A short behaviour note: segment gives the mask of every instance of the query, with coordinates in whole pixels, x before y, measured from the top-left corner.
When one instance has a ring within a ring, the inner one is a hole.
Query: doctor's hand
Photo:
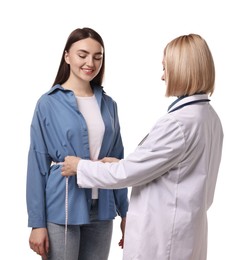
[[[77,171],[77,166],[81,158],[74,156],[67,156],[66,155],[65,160],[62,164],[61,174],[64,176],[68,177],[69,176],[76,175]]]
[[[100,160],[100,161],[104,163],[109,162],[110,163],[114,162],[118,162],[120,160],[114,157],[104,157],[104,158]]]

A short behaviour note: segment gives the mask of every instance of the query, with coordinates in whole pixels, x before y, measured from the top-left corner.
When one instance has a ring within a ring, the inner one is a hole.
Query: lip
[[[82,68],[82,70],[85,74],[90,75],[94,72],[94,69],[88,68]]]

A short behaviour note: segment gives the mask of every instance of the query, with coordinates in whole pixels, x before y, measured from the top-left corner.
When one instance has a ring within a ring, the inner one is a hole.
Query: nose
[[[163,74],[161,78],[161,80],[165,81],[165,74]]]
[[[92,56],[88,56],[86,62],[87,65],[91,67],[95,66],[94,65],[94,60]]]

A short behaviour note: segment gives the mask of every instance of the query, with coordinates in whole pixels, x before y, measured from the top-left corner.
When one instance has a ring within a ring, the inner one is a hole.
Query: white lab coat
[[[175,108],[193,101],[207,99],[208,95],[194,95],[180,100],[171,107],[170,112],[158,120],[143,143],[136,148],[136,150],[118,163],[110,163],[93,162],[86,160],[81,160],[78,165],[77,180],[81,187],[115,188],[132,187],[129,209],[127,215],[123,260],[205,260],[207,253],[207,212],[213,200],[217,176],[221,159],[223,136],[222,126],[219,118],[209,102],[202,102],[185,106],[172,112]]]

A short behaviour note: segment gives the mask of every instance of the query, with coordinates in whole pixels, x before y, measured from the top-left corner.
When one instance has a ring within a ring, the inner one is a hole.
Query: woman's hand
[[[124,218],[122,218],[121,225],[120,225],[122,233],[122,237],[118,244],[123,250],[124,242],[124,236],[126,221],[126,217]]]
[[[123,250],[124,244],[124,237],[125,229],[126,221],[126,217],[125,217],[123,218],[122,218],[120,226],[121,228],[122,233],[122,237],[118,244]]]
[[[62,164],[62,168],[61,171],[62,175],[67,177],[69,176],[76,175],[77,171],[77,166],[81,158],[74,156],[67,156],[66,155],[65,160]]]
[[[31,249],[38,254],[45,260],[48,259],[49,243],[48,233],[46,228],[35,228],[33,229],[32,230],[29,239],[29,244]]]

